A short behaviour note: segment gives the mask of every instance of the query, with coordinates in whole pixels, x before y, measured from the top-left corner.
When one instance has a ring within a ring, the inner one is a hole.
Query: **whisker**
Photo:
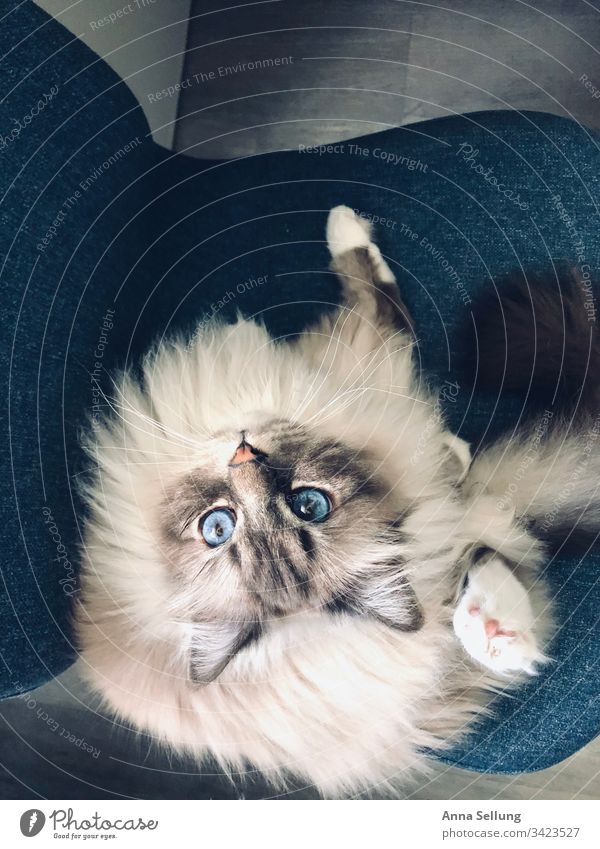
[[[296,418],[300,416],[323,385],[330,374],[335,360],[344,328],[354,308],[345,314],[340,310],[336,318],[333,330],[328,340],[327,347],[321,358],[322,359],[304,398],[304,401],[300,407],[296,407],[295,411],[291,417]],[[322,367],[333,343],[336,339],[336,349],[327,373],[322,379],[318,387],[315,384],[319,376]],[[343,324],[340,332],[336,334],[337,326],[343,314],[344,316]]]

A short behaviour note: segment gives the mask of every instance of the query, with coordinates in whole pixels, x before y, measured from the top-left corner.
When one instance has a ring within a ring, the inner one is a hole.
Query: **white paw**
[[[369,223],[355,214],[352,209],[342,204],[332,209],[329,214],[327,223],[326,234],[329,250],[334,258],[348,251],[362,247],[368,247],[371,241],[371,232]]]
[[[468,574],[468,584],[456,609],[453,619],[454,629],[465,649],[475,660],[497,673],[508,673],[522,671],[532,675],[536,673],[535,664],[544,662],[545,658],[538,646],[534,633],[535,619],[526,590],[500,558],[492,558],[483,564],[472,568]]]

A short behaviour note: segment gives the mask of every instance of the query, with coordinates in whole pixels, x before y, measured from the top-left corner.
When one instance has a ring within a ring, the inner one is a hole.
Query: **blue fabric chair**
[[[138,102],[109,68],[54,21],[30,4],[21,4],[3,21],[0,69],[5,86],[0,107],[2,186],[0,243],[3,329],[0,357],[4,399],[0,503],[3,509],[2,544],[0,696],[7,697],[36,687],[65,669],[75,658],[69,614],[76,589],[76,568],[82,511],[72,484],[85,466],[78,447],[78,431],[86,415],[96,411],[111,368],[135,360],[157,336],[192,327],[206,315],[262,314],[274,334],[292,334],[337,300],[337,284],[327,270],[324,224],[328,208],[345,202],[371,217],[379,216],[378,241],[396,273],[404,297],[416,320],[423,371],[435,382],[454,381],[464,340],[460,329],[476,292],[514,269],[544,270],[559,258],[596,270],[600,267],[598,212],[600,157],[597,136],[572,122],[540,113],[489,112],[436,120],[341,143],[334,151],[292,151],[221,162],[174,156],[153,144]],[[512,697],[498,696],[494,714],[444,760],[478,771],[519,772],[544,768],[570,755],[599,733],[600,706],[598,553],[575,559],[553,559],[546,566],[562,625],[549,650],[556,662]],[[468,386],[459,384],[446,406],[450,423],[474,447],[516,423],[523,410],[517,401],[472,397]]]

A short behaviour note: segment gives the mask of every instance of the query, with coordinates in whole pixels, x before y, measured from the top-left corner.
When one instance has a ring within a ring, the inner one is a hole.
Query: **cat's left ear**
[[[385,564],[385,567],[373,567],[369,574],[359,579],[352,591],[342,602],[342,606],[360,615],[372,616],[392,628],[404,631],[417,631],[423,626],[423,612],[416,596],[409,582],[397,564]]]
[[[206,684],[215,680],[223,671],[228,664],[237,653],[259,635],[259,627],[254,623],[227,621],[217,622],[199,622],[194,624],[191,642],[189,664],[189,680],[195,684]]]
[[[446,433],[443,437],[442,441],[444,451],[442,461],[444,472],[453,484],[458,485],[464,480],[468,473],[471,464],[472,458],[470,447],[468,443],[460,438],[450,433]]]

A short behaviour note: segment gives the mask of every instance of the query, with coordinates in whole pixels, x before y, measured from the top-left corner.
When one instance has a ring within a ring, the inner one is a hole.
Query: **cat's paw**
[[[373,267],[373,273],[377,283],[396,283],[395,276],[384,259],[379,248],[372,240],[372,230],[370,222],[359,216],[349,207],[342,205],[332,208],[329,214],[327,223],[326,234],[328,245],[331,255],[335,258],[349,251],[361,248],[366,248]]]
[[[454,613],[453,622],[455,632],[467,652],[481,664],[497,673],[525,672],[532,675],[536,673],[535,665],[547,660],[540,650],[534,633],[535,619],[526,590],[511,571],[499,557],[494,557],[483,564],[472,568],[468,574],[468,583]]]
[[[367,248],[371,243],[371,229],[368,221],[360,217],[349,207],[342,205],[332,208],[327,221],[326,236],[330,253],[335,257],[357,248]]]

